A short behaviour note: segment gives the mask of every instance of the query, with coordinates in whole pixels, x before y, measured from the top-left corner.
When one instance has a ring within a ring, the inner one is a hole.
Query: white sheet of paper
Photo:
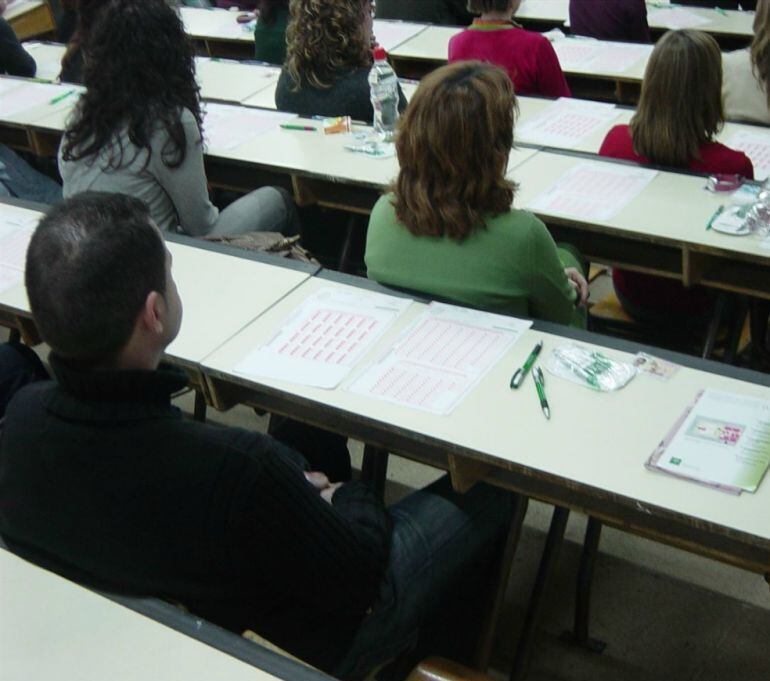
[[[40,216],[30,215],[31,211],[4,206],[0,214],[0,292],[7,290],[23,282],[25,265],[26,252],[31,238]]]
[[[612,104],[582,101],[569,98],[561,98],[544,109],[536,116],[528,120],[517,128],[516,134],[520,141],[562,148],[573,148],[583,139],[609,124],[618,117],[620,111]]]
[[[692,408],[678,426],[673,437],[663,442],[650,461],[650,466],[676,475],[727,488],[755,492],[770,463],[770,401],[708,389],[702,392]]]
[[[314,294],[295,310],[269,342],[252,352],[233,368],[240,375],[283,380],[332,390],[345,378],[355,363],[390,326],[410,304],[411,300],[365,291],[324,288]]]
[[[42,105],[48,105],[53,113],[57,104],[68,105],[70,99],[74,101],[77,93],[81,88],[70,85],[63,85],[47,83],[29,82],[24,82],[19,87],[4,91],[0,90],[0,112],[3,118],[7,118]],[[67,93],[73,93],[57,102],[51,103]]]
[[[527,206],[529,210],[551,214],[560,214],[581,219],[606,221],[612,218],[645,189],[658,173],[654,170],[604,163],[580,163],[569,170]]]
[[[528,321],[433,302],[401,335],[392,349],[349,385],[349,390],[355,393],[384,400],[398,405],[440,414],[449,414],[473,387],[531,325]]]
[[[755,179],[760,180],[765,180],[770,174],[770,131],[766,132],[756,132],[741,130],[731,135],[726,145],[730,147],[744,152],[751,159],[754,170]]]
[[[26,12],[40,4],[37,0],[13,0],[8,2],[7,10],[1,15],[8,21]]]
[[[378,44],[382,46],[388,52],[402,44],[424,30],[427,26],[413,23],[395,21],[377,20],[375,18],[373,32]]]
[[[679,29],[692,28],[710,23],[707,19],[687,9],[674,7],[670,8],[661,8],[648,11],[647,17],[649,26],[663,26],[670,29]]]
[[[181,7],[180,13],[186,33],[193,36],[206,36],[236,40],[253,40],[254,23],[238,23],[237,16],[243,12],[233,12],[222,9],[205,9]]]
[[[627,43],[612,43],[590,40],[571,38],[555,41],[553,45],[562,68],[566,71],[590,71],[600,73],[622,73],[626,71],[644,57],[648,57],[652,50],[652,46]]]
[[[25,42],[22,47],[34,57],[37,67],[35,77],[42,80],[56,81],[61,71],[61,60],[66,50],[65,45],[36,42]]]
[[[295,114],[224,104],[212,103],[205,103],[205,109],[203,126],[206,143],[209,150],[231,150],[246,141],[278,127],[281,123],[285,123],[298,118]]]

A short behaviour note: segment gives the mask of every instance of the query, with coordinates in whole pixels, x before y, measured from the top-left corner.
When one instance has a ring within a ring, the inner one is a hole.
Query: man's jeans
[[[481,583],[496,563],[510,522],[512,494],[480,483],[465,494],[456,494],[446,476],[431,485],[410,495],[390,509],[394,522],[390,557],[378,599],[369,615],[364,619],[348,652],[333,672],[335,677],[346,679],[360,679],[385,662],[414,650],[418,643],[426,638],[427,628],[439,622],[446,625],[446,607],[472,598],[476,604],[489,585]],[[462,622],[452,622],[451,626],[460,627]]]

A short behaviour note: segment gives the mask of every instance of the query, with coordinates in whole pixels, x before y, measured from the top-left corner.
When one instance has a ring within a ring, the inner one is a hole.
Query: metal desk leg
[[[387,450],[367,444],[364,448],[361,475],[361,480],[369,486],[381,499],[384,495],[389,454]]]
[[[201,422],[206,422],[207,414],[207,405],[205,397],[201,390],[195,390],[194,413],[194,420]]]
[[[546,542],[539,565],[537,577],[535,581],[517,646],[509,681],[523,681],[526,677],[528,671],[534,634],[545,588],[557,559],[569,516],[569,509],[555,506]]]
[[[591,590],[595,563],[597,558],[602,526],[601,522],[595,518],[589,516],[585,535],[576,587],[575,610],[573,631],[565,631],[561,639],[570,642],[585,648],[593,652],[600,653],[606,648],[606,642],[589,637],[590,609]]]
[[[720,325],[725,313],[728,296],[727,292],[721,291],[718,295],[715,306],[713,316],[709,324],[707,336],[704,345],[702,355],[703,359],[709,359],[713,353]]]

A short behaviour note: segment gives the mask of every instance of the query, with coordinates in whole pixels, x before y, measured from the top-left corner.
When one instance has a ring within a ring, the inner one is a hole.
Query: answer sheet
[[[35,212],[20,208],[4,205],[0,214],[0,293],[22,283],[24,279],[26,252],[31,238],[40,216]]]
[[[231,150],[243,143],[264,133],[277,128],[283,123],[287,123],[297,118],[296,114],[271,111],[240,106],[207,102],[204,106],[204,138],[209,151],[221,150],[226,151]]]
[[[648,24],[652,27],[661,26],[670,29],[678,29],[693,28],[710,23],[709,20],[692,11],[686,9],[675,7],[650,10],[647,14]]]
[[[700,392],[694,403],[684,414],[653,454],[647,464],[649,468],[660,470],[733,493],[756,491],[770,463],[770,401],[709,389]]]
[[[616,43],[580,38],[564,38],[552,42],[563,71],[580,72],[621,74],[633,66],[642,58],[648,58],[652,50],[652,46],[629,43]]]
[[[423,24],[397,21],[379,20],[374,19],[373,33],[377,43],[380,45],[388,52],[425,30],[427,26]]]
[[[449,414],[471,389],[531,325],[529,321],[437,303],[433,303],[404,332],[389,351],[348,386],[351,392],[384,400],[398,405],[440,414]]]
[[[332,390],[344,379],[353,366],[411,303],[411,299],[402,298],[353,289],[324,288],[312,295],[294,311],[270,341],[253,352],[235,366],[234,371],[241,375],[276,379]]]
[[[569,98],[560,98],[548,106],[535,116],[529,119],[517,128],[516,134],[518,141],[567,149],[574,148],[584,139],[602,129],[606,129],[619,115],[618,109],[612,104],[576,100]]]
[[[49,108],[52,114],[59,105],[69,106],[71,102],[76,100],[79,92],[84,89],[77,86],[23,81],[18,87],[5,89],[0,87],[0,118],[7,119],[29,110],[45,105]]]
[[[551,215],[558,214],[585,220],[607,221],[614,217],[645,189],[658,173],[653,170],[617,164],[594,162],[579,163],[569,170],[545,191],[525,207],[530,210]]]
[[[725,143],[729,147],[743,151],[751,160],[754,170],[754,178],[762,182],[770,176],[770,132],[754,132],[745,130],[741,130],[732,134]]]

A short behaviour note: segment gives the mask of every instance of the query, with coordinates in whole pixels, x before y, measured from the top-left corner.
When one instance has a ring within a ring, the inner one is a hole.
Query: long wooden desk
[[[14,0],[2,15],[9,23],[19,40],[51,33],[55,31],[56,25],[53,14],[47,1],[43,0]]]
[[[30,681],[34,679],[77,679],[81,681],[145,681],[152,678],[197,680],[224,679],[231,681],[272,681],[276,679],[320,681],[329,677],[188,615],[153,605],[152,599],[122,599],[125,604],[110,599],[27,562],[4,549],[0,549],[0,654],[3,681]]]

